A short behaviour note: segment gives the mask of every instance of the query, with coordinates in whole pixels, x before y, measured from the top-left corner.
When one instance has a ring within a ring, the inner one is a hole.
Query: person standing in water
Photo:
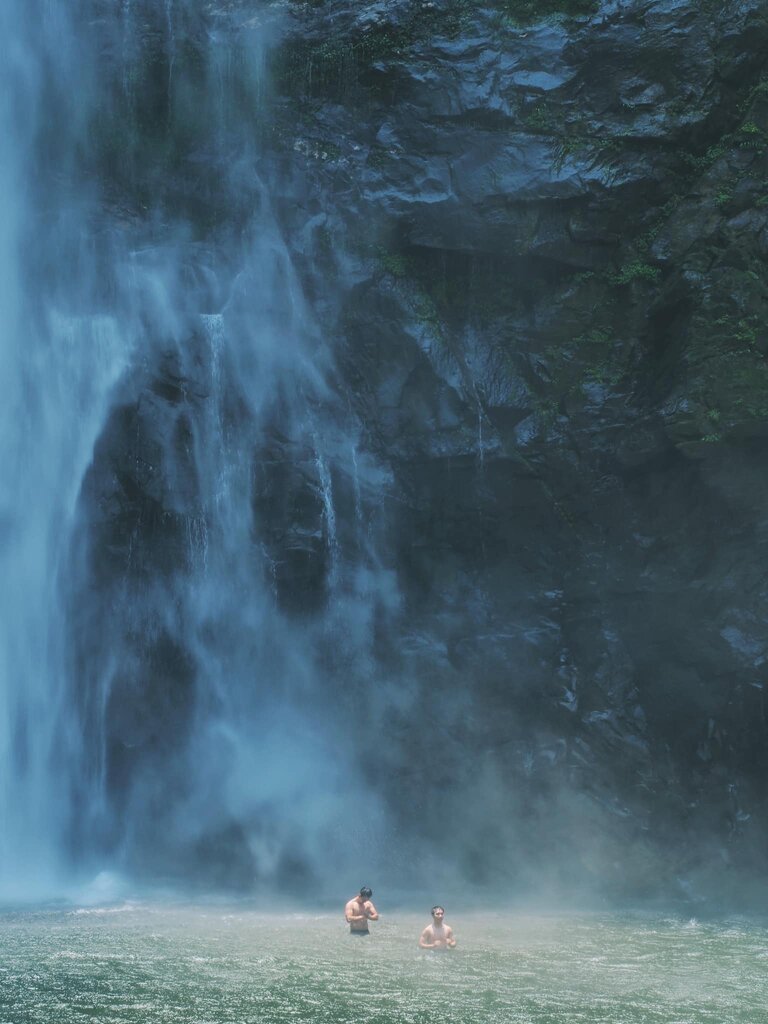
[[[345,907],[345,919],[349,923],[351,935],[369,935],[368,922],[378,920],[379,915],[371,901],[372,891],[369,887],[363,886],[358,895],[349,900]]]
[[[426,926],[419,939],[419,947],[423,949],[436,949],[455,948],[456,942],[452,928],[443,922],[445,913],[443,906],[437,905],[431,911],[433,922]]]

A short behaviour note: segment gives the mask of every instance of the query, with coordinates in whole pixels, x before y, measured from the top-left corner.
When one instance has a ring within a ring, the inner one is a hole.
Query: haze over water
[[[350,938],[339,912],[268,914],[227,906],[188,907],[124,903],[115,906],[5,913],[0,921],[0,1019],[18,1024],[163,1021],[169,1024],[342,1023],[363,1020],[376,1024],[421,1024],[428,1021],[556,1024],[759,1024],[768,1004],[768,936],[762,926],[742,920],[706,924],[692,919],[633,914],[527,916],[522,914],[449,914],[460,944],[452,954],[420,952],[416,940],[428,916],[402,912],[383,913],[370,938]]]

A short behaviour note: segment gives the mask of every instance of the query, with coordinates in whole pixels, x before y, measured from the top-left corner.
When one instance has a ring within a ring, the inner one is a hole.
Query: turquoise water
[[[732,1024],[759,1024],[768,1020],[768,931],[745,919],[716,923],[641,915],[528,916],[519,914],[447,915],[460,943],[455,952],[420,952],[415,943],[429,916],[384,912],[367,939],[349,937],[339,914],[266,914],[222,908],[126,904],[118,907],[7,913],[0,916],[0,1022],[141,1022],[145,1024],[279,1024],[335,1024],[364,1021],[374,1024],[426,1024],[430,1022],[529,1022],[533,1024]]]

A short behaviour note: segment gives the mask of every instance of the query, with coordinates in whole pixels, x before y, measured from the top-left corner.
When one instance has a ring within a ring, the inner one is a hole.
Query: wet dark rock
[[[443,686],[472,692],[474,715],[463,748],[488,745],[487,725],[500,708],[542,733],[556,722],[568,748],[560,761],[608,814],[643,824],[652,845],[672,820],[676,838],[695,828],[682,811],[688,799],[720,801],[725,779],[757,780],[764,764],[764,721],[732,694],[737,677],[757,701],[764,681],[755,625],[768,611],[753,559],[765,532],[759,452],[768,416],[764,375],[765,241],[764,187],[768,142],[762,49],[768,42],[768,22],[757,2],[711,6],[662,1],[602,5],[592,16],[516,24],[492,4],[464,10],[457,24],[409,20],[409,7],[335,6],[296,9],[296,33],[317,33],[357,52],[358,64],[293,81],[283,110],[306,113],[289,135],[291,175],[273,178],[289,238],[299,233],[294,197],[306,194],[354,276],[322,314],[343,328],[337,361],[375,452],[391,465],[400,494],[398,575],[421,646],[403,645],[403,656],[422,674],[436,664]],[[708,824],[723,844],[749,847],[766,826],[751,817],[735,838],[714,813]],[[380,19],[397,45],[359,47],[368,19]],[[536,789],[537,754],[526,777],[508,749],[509,786]],[[317,248],[296,251],[309,280],[328,265]],[[735,614],[752,628],[723,624]],[[711,767],[685,777],[695,762]]]
[[[259,535],[268,555],[268,583],[273,588],[280,606],[289,611],[304,613],[318,612],[327,601],[327,577],[329,569],[329,538],[321,482],[313,453],[298,446],[276,442],[268,450],[258,453],[254,468],[255,481],[254,520],[259,526]]]

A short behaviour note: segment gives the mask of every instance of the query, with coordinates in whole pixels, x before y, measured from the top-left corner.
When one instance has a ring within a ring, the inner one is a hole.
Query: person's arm
[[[419,947],[423,949],[435,949],[434,944],[431,940],[432,937],[431,932],[431,927],[428,925],[423,931],[419,940]]]
[[[446,943],[449,948],[454,948],[456,945],[456,940],[453,934],[452,928],[446,926]]]
[[[378,920],[379,915],[375,907],[371,901],[367,901],[365,905],[365,914],[368,919],[374,921]]]

